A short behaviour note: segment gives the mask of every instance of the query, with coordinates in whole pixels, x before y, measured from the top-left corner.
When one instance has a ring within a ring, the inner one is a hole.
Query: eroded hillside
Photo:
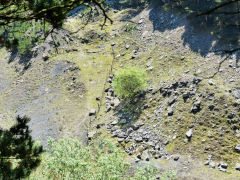
[[[48,37],[46,42],[32,49],[34,56],[29,59],[22,59],[18,57],[10,59],[10,53],[3,48],[1,50],[0,73],[0,120],[4,127],[9,127],[12,123],[11,118],[19,114],[30,116],[32,120],[30,124],[33,137],[40,140],[45,146],[49,137],[59,138],[64,136],[77,137],[86,142],[87,134],[89,139],[101,135],[115,142],[129,154],[129,161],[134,164],[151,160],[154,165],[163,170],[170,169],[176,170],[180,179],[240,179],[240,173],[234,169],[240,158],[239,138],[240,98],[239,69],[237,55],[217,54],[209,50],[209,44],[214,43],[214,37],[204,32],[199,32],[191,26],[185,16],[167,12],[160,9],[147,8],[139,12],[133,9],[112,10],[108,13],[114,21],[112,25],[108,22],[102,30],[101,25],[103,19],[97,17],[94,22],[89,22],[81,31],[82,21],[81,16],[73,16],[68,18],[64,25],[64,30],[54,31],[54,41],[60,41],[60,46],[56,50],[52,37]],[[148,76],[148,89],[132,102],[120,100],[116,97],[111,86],[112,80],[117,69],[129,66],[136,66],[146,69]],[[228,175],[222,171],[229,171]]]

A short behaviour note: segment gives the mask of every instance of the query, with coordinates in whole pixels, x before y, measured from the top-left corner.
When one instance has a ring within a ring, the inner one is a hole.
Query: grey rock
[[[117,134],[118,139],[119,138],[126,138],[127,136],[125,132],[121,131]]]
[[[120,143],[124,141],[124,138],[118,138],[118,143]]]
[[[177,98],[176,96],[172,98],[171,98],[168,103],[170,106],[174,104],[176,102]]]
[[[121,130],[119,129],[116,130],[112,132],[112,137],[118,137],[118,134],[122,133],[121,132]]]
[[[240,99],[240,91],[239,90],[235,90],[233,94],[236,99]]]
[[[119,106],[120,102],[121,101],[117,98],[114,98],[113,102],[114,106],[115,107]]]
[[[155,143],[152,141],[148,141],[147,144],[148,145],[152,147],[155,147]]]
[[[140,142],[144,141],[142,140],[144,139],[140,136],[137,136],[137,138],[136,136],[134,140],[139,143]]]
[[[183,96],[184,101],[185,101],[190,97],[190,93],[188,92],[184,92],[182,96]]]
[[[106,112],[108,112],[112,109],[111,106],[107,106],[106,108]]]
[[[134,128],[132,129],[136,131],[137,130],[144,125],[144,123],[140,123],[138,124],[134,124],[130,127]]]
[[[42,56],[44,61],[47,61],[49,58],[50,57],[46,54],[42,54],[44,55]]]
[[[168,113],[168,116],[172,116],[174,112],[174,111],[172,107],[168,107],[168,111],[167,109]]]
[[[240,171],[240,163],[236,163],[235,168],[236,170]]]
[[[173,159],[174,161],[178,161],[180,157],[178,156],[174,156]]]
[[[138,23],[138,24],[142,24],[144,21],[144,19],[140,19]]]
[[[169,141],[167,140],[163,142],[164,145],[168,145],[169,143]]]
[[[157,159],[161,158],[161,154],[158,152],[156,153],[155,153],[153,157],[156,159]]]
[[[240,153],[240,143],[235,146],[235,150]]]
[[[210,161],[208,160],[203,164],[205,165],[209,165],[210,163]]]
[[[209,85],[215,85],[215,84],[212,80],[208,80]]]
[[[225,163],[222,162],[218,164],[218,167],[220,171],[227,172],[228,165]]]
[[[219,166],[223,168],[223,169],[227,169],[228,167],[228,165],[226,163],[222,162],[218,164],[220,165]]]
[[[132,55],[131,59],[134,59],[138,56],[134,54],[135,55]]]
[[[214,162],[210,162],[209,164],[210,168],[214,169],[215,167],[215,163]]]
[[[149,67],[151,66],[152,62],[150,62],[152,61],[148,62],[146,66]]]
[[[152,71],[154,67],[151,66],[147,68],[147,71]]]
[[[191,139],[193,132],[192,128],[191,130],[190,128],[186,133],[187,138],[190,139]]]
[[[93,116],[96,115],[96,110],[95,109],[91,109],[89,113],[89,116]]]
[[[89,140],[93,138],[96,134],[96,131],[92,131],[88,133],[88,138]]]
[[[111,126],[112,124],[113,126],[118,124],[118,123],[117,119],[116,121],[111,122]]]
[[[201,104],[201,101],[199,100],[195,102],[194,102],[191,108],[191,112],[195,114],[200,111],[201,107],[200,108]]]
[[[130,48],[130,45],[126,44],[125,48],[128,49]]]
[[[130,135],[133,131],[134,132],[133,128],[129,127],[131,128],[128,128],[126,133],[128,134],[126,135]]]
[[[118,123],[122,124],[126,124],[127,122],[127,120],[125,119],[123,119]]]
[[[141,159],[147,161],[149,161],[151,158],[151,156],[149,152],[148,151],[147,149],[145,152],[144,150],[141,156]]]

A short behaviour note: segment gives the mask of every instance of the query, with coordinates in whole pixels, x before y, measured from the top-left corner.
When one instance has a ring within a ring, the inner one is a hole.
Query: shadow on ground
[[[121,125],[125,125],[125,124],[129,125],[137,121],[141,115],[143,110],[144,110],[145,97],[145,93],[144,93],[135,98],[128,100],[130,99],[124,100],[122,101],[119,106],[115,109],[115,113],[118,119],[119,124]]]
[[[240,18],[240,14],[228,13],[229,12],[239,11],[239,6],[240,4],[234,3],[225,7],[220,9],[216,12],[208,15],[204,15],[198,16],[197,13],[200,12],[204,12],[211,7],[215,7],[218,3],[206,0],[193,2],[194,1],[187,0],[187,1],[175,3],[171,1],[156,3],[151,7],[155,8],[150,9],[149,20],[153,23],[154,31],[158,31],[163,32],[167,30],[172,30],[177,28],[183,26],[185,27],[185,31],[182,36],[184,46],[188,46],[193,51],[199,53],[204,57],[210,52],[227,54],[231,54],[240,50]],[[239,60],[239,53],[237,58]]]
[[[225,55],[231,55],[236,52],[240,52],[240,13],[230,13],[233,12],[239,12],[240,2],[233,3],[211,14],[199,16],[197,16],[197,13],[204,12],[210,8],[219,5],[219,3],[214,1],[202,0],[203,1],[195,0],[178,1],[168,0],[152,0],[151,5],[149,8],[149,19],[153,24],[154,31],[163,32],[167,30],[173,30],[179,27],[184,27],[185,31],[182,35],[183,45],[189,47],[193,51],[198,53],[204,57],[210,52],[224,56]],[[117,0],[113,7],[120,10],[133,7],[128,3],[121,3],[121,1]],[[128,19],[137,16],[142,10],[141,5],[137,11],[131,11],[129,15],[123,18]],[[235,53],[237,63],[240,57],[240,53]]]

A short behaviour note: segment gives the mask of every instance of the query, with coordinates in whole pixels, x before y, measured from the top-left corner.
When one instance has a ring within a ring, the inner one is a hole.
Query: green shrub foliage
[[[84,147],[77,139],[67,138],[61,139],[58,141],[54,141],[50,140],[49,145],[49,152],[43,157],[40,174],[37,175],[37,179],[43,179],[73,180],[77,179],[82,180],[145,180],[155,180],[159,172],[156,168],[151,165],[141,165],[135,168],[131,168],[131,166],[126,160],[127,155],[119,148],[113,143],[106,140],[101,137],[97,138],[99,139],[92,140],[88,146]],[[172,175],[167,172],[164,175],[164,177],[171,177],[171,180],[174,179]],[[30,177],[30,179],[36,179],[35,177]]]
[[[57,142],[50,141],[49,146],[50,150],[49,155],[45,158],[43,166],[46,168],[43,171],[43,177],[49,179],[71,179],[92,180],[115,179],[119,179],[125,175],[129,168],[129,164],[124,161],[124,153],[117,148],[113,143],[108,142],[101,139],[96,140],[86,147],[83,147],[78,140],[69,138],[65,138]]]
[[[113,82],[113,86],[115,94],[122,97],[129,98],[133,97],[139,92],[146,89],[147,85],[147,76],[145,71],[141,69],[134,67],[130,67],[128,68],[122,69],[117,72],[114,78]]]

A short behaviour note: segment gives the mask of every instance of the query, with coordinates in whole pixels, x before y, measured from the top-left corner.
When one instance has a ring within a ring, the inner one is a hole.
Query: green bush
[[[129,98],[133,97],[139,92],[146,89],[147,85],[147,76],[145,71],[141,69],[134,67],[130,67],[128,68],[119,70],[116,74],[113,81],[113,86],[115,94],[119,96]]]
[[[48,179],[69,180],[73,180],[77,179],[82,180],[155,180],[159,172],[157,168],[153,167],[152,165],[140,166],[137,168],[132,168],[126,160],[127,155],[119,148],[115,144],[104,139],[100,137],[97,139],[92,141],[88,146],[84,147],[82,145],[77,139],[66,138],[62,139],[57,142],[51,140],[49,143],[49,151],[43,156],[41,166],[28,178],[31,180],[43,180]],[[167,172],[162,174],[161,178],[171,180],[175,179],[173,175]]]
[[[98,140],[86,147],[83,147],[79,141],[75,139],[66,138],[56,142],[50,141],[49,145],[50,151],[48,155],[44,158],[42,166],[45,167],[41,170],[42,172],[42,179],[74,179],[91,180],[114,179],[120,179],[125,175],[129,168],[129,164],[124,161],[125,154],[116,147],[113,143],[107,142],[102,139]]]

